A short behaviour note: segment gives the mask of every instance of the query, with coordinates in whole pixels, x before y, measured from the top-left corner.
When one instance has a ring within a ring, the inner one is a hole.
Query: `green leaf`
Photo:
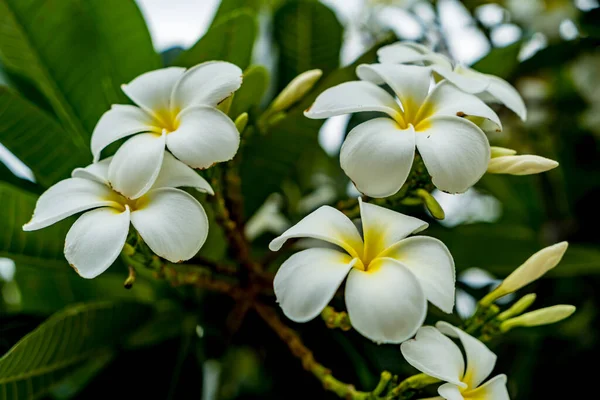
[[[11,350],[0,359],[0,399],[27,398],[39,398],[60,381],[88,361],[103,355],[117,344],[125,336],[132,331],[140,324],[147,320],[151,313],[151,307],[135,303],[112,303],[102,302],[75,305],[52,316],[32,332],[19,341]]]
[[[282,6],[275,14],[273,36],[279,49],[278,82],[279,90],[283,89],[294,77],[305,71],[318,68],[322,70],[325,75],[330,73],[339,66],[340,52],[342,41],[343,29],[334,12],[323,4],[315,1],[290,1]]]
[[[47,0],[0,0],[0,59],[6,68],[31,80],[48,99],[59,119],[80,145],[87,146],[92,130],[102,113],[109,109],[112,103],[124,101],[126,97],[119,91],[119,85],[146,71],[160,67],[159,59],[152,48],[150,38],[141,15],[134,2],[130,0],[64,0],[59,2]]]
[[[88,361],[52,388],[51,393],[53,399],[55,400],[72,399],[79,393],[104,369],[116,358],[116,352],[109,350],[102,352],[99,355]]]
[[[237,65],[244,70],[249,64],[251,59],[253,47],[257,32],[257,28],[256,15],[248,9],[243,9],[227,15],[227,17],[222,19],[207,31],[205,35],[200,39],[189,49],[181,54],[174,63],[174,65],[185,67],[191,67],[202,62],[213,60],[218,60],[227,61]]]
[[[506,79],[510,78],[513,73],[517,68],[519,64],[518,57],[523,41],[521,40],[504,47],[493,48],[488,54],[471,66],[472,68],[480,72],[488,74],[492,74],[500,77]]]
[[[226,19],[233,13],[240,9],[245,8],[249,9],[255,13],[258,13],[262,2],[262,0],[221,0],[219,7],[216,12],[211,23],[211,27],[225,19]]]
[[[53,118],[6,87],[0,87],[0,142],[21,160],[32,169],[37,181],[46,188],[60,180],[68,177],[73,169],[79,166],[84,166],[91,161],[91,154],[88,147],[78,141],[74,141]]]
[[[9,184],[33,193],[41,193],[42,189],[40,186],[28,180],[20,178],[13,173],[4,163],[0,162],[0,181],[5,182]]]
[[[248,112],[251,108],[259,105],[268,87],[269,81],[269,75],[267,70],[265,67],[258,65],[254,65],[249,67],[244,73],[243,83],[239,90],[235,92],[232,105],[229,113],[234,119],[244,112]]]
[[[39,231],[29,232],[24,232],[21,226],[30,220],[37,200],[36,195],[17,188],[6,183],[0,182],[0,219],[2,226],[0,230],[0,257],[7,257],[12,259],[18,264],[23,264],[45,268],[53,267],[62,268],[68,267],[63,254],[64,242],[69,225],[69,221],[62,222]]]
[[[298,166],[300,160],[318,146],[318,131],[325,120],[313,120],[305,117],[302,112],[310,106],[317,96],[326,89],[344,82],[356,79],[355,69],[359,64],[373,62],[376,58],[376,52],[378,48],[392,41],[385,40],[368,51],[349,66],[337,70],[324,77],[306,97],[290,110],[286,117],[270,129],[268,133],[264,135],[257,134],[252,136],[243,150],[242,164],[240,170],[242,181],[242,190],[244,197],[245,215],[249,217],[261,206],[270,194],[280,190],[282,182],[293,173]]]

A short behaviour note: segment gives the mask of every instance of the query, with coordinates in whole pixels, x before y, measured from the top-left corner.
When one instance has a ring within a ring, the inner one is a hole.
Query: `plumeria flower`
[[[497,357],[480,341],[461,330],[445,322],[438,322],[436,325],[437,329],[431,326],[425,326],[419,329],[415,339],[406,342],[401,345],[401,351],[407,362],[417,369],[426,374],[447,382],[439,387],[438,392],[440,396],[433,399],[464,400],[508,400],[509,396],[506,387],[506,374],[498,375],[482,385],[483,381],[489,376],[495,365]],[[463,356],[459,347],[447,336],[459,339],[464,349],[466,356],[466,368]]]
[[[173,67],[152,71],[141,75],[128,84],[122,86],[124,93],[138,105],[115,105],[101,117],[93,132],[91,146],[95,163],[99,160],[101,151],[110,144],[128,136],[135,135],[122,145],[115,155],[108,172],[108,178],[115,190],[131,198],[137,198],[151,187],[160,170],[165,147],[177,158],[193,168],[207,168],[216,163],[232,159],[239,146],[239,134],[232,120],[215,107],[240,87],[242,80],[242,70],[231,63],[217,61],[202,63],[188,70],[178,67]]]
[[[304,113],[307,117],[316,119],[363,111],[383,112],[389,116],[372,119],[355,127],[348,135],[341,149],[340,159],[342,168],[362,193],[372,197],[385,197],[396,193],[407,180],[417,148],[434,183],[440,190],[452,193],[463,192],[479,180],[486,171],[490,157],[490,147],[487,137],[477,125],[463,117],[476,116],[488,120],[501,130],[501,125],[497,115],[477,97],[463,92],[447,81],[440,82],[429,92],[431,78],[429,69],[417,66],[386,64],[359,65],[356,72],[361,81],[346,82],[328,89],[318,96],[314,104]],[[397,96],[397,100],[377,85],[386,83]]]
[[[359,333],[378,343],[399,343],[411,337],[423,323],[427,309],[427,300],[445,312],[450,313],[454,305],[455,274],[453,258],[444,244],[437,239],[421,236],[406,238],[410,234],[424,230],[429,225],[421,220],[361,201],[362,234],[354,223],[338,210],[325,205],[310,214],[270,243],[270,249],[277,252],[289,238],[307,237],[323,241],[323,247],[306,249],[293,255],[281,265],[274,280],[274,290],[278,301],[286,316],[296,322],[305,322],[313,319],[326,307],[346,277],[345,292],[345,302],[352,325]]]
[[[214,194],[210,185],[192,169],[165,152],[160,172],[152,187],[137,199],[125,197],[111,188],[108,181],[111,164],[111,158],[73,171],[71,178],[58,182],[41,195],[37,202],[31,221],[22,227],[26,232],[44,228],[75,214],[85,211],[70,228],[65,240],[65,257],[78,274],[85,278],[94,278],[103,272],[116,260],[126,241],[131,223],[154,253],[172,262],[180,262],[194,256],[205,242],[208,232],[208,221],[205,211],[198,201],[189,194],[174,187],[179,186],[193,187],[205,193]]]
[[[473,69],[460,64],[455,65],[444,55],[437,53],[422,45],[410,42],[404,42],[385,46],[378,50],[379,63],[406,64],[424,64],[430,67],[436,73],[454,84],[459,88],[467,93],[476,94],[486,102],[500,102],[517,114],[522,120],[526,120],[527,112],[526,107],[522,98],[518,92],[510,83],[494,75],[481,73]]]

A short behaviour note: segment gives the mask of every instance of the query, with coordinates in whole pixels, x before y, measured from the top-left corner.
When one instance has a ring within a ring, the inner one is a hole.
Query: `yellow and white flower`
[[[426,229],[428,224],[421,220],[361,201],[362,234],[354,223],[341,212],[329,206],[323,206],[307,216],[270,243],[270,249],[277,252],[289,238],[309,237],[323,241],[322,247],[303,250],[293,255],[282,264],[274,279],[274,290],[278,301],[286,316],[296,322],[305,322],[313,319],[326,307],[346,277],[345,302],[352,325],[359,333],[378,343],[399,343],[413,336],[424,320],[427,310],[427,300],[449,314],[454,307],[455,274],[453,258],[444,244],[437,239],[421,236],[405,238],[409,235]]]
[[[415,339],[404,342],[401,346],[401,351],[407,362],[420,371],[445,382],[438,389],[439,396],[433,399],[462,400],[508,400],[509,396],[506,386],[506,375],[502,374],[491,379],[482,385],[483,381],[489,376],[495,365],[497,357],[480,341],[461,330],[445,322],[438,322],[436,325],[437,329],[431,326],[425,326],[419,329]],[[466,356],[466,368],[463,356],[459,347],[447,336],[459,339],[464,349]]]
[[[207,168],[215,163],[231,160],[236,153],[240,142],[239,134],[232,120],[215,107],[238,89],[242,81],[242,72],[239,67],[227,62],[214,61],[200,64],[188,70],[178,67],[173,67],[152,71],[141,75],[121,88],[137,105],[115,105],[101,117],[93,132],[91,146],[95,162],[99,161],[101,152],[108,145],[122,138],[135,135],[122,145],[115,155],[108,172],[108,178],[116,191],[130,198],[137,198],[151,187],[160,170],[165,147],[177,158],[193,168]]]
[[[439,75],[452,83],[465,92],[477,95],[487,102],[498,102],[503,104],[514,112],[524,121],[528,115],[525,104],[519,93],[510,83],[494,75],[481,73],[471,68],[458,64],[454,65],[446,56],[434,52],[425,46],[411,42],[398,42],[381,48],[378,52],[379,62],[397,64],[424,64],[428,66]]]
[[[74,269],[84,278],[93,278],[104,272],[117,258],[125,244],[131,223],[154,253],[172,262],[187,260],[196,254],[204,243],[208,233],[208,220],[202,205],[189,194],[174,187],[181,186],[193,187],[201,191],[213,194],[211,186],[192,169],[166,152],[162,158],[162,167],[152,187],[138,198],[125,197],[112,189],[108,181],[111,165],[110,158],[73,171],[71,178],[58,182],[41,195],[37,202],[31,221],[22,227],[26,232],[44,228],[75,214],[85,211],[70,228],[65,240],[65,257]]]
[[[484,118],[501,130],[501,125],[497,115],[477,97],[463,92],[447,81],[442,81],[430,92],[431,73],[429,69],[418,66],[386,64],[359,65],[357,74],[361,81],[346,82],[324,91],[305,113],[306,117],[317,119],[363,111],[383,112],[389,116],[372,119],[355,127],[348,135],[341,149],[340,159],[342,168],[361,192],[372,197],[385,197],[396,193],[406,181],[412,166],[416,148],[420,153],[434,184],[441,190],[452,193],[464,192],[479,180],[486,171],[490,157],[490,147],[487,137],[477,125],[463,117],[474,116]],[[397,99],[381,88],[380,84],[387,84],[394,92]]]

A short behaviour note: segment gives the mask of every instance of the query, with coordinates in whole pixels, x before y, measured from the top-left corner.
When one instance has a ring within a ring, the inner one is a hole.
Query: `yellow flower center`
[[[429,102],[425,102],[420,104],[409,98],[402,101],[403,111],[394,118],[401,129],[407,129],[411,124],[417,132],[426,130],[430,128],[430,123],[428,118],[434,115],[435,111],[434,105]]]
[[[177,130],[180,125],[180,121],[178,117],[180,110],[176,108],[172,109],[168,108],[169,109],[159,109],[153,111],[154,123],[159,129],[162,134],[163,129],[167,134]]]
[[[117,203],[115,209],[121,212],[125,211],[127,205],[129,207],[131,212],[142,209],[147,203],[147,199],[145,195],[137,199],[130,199],[124,196],[113,190],[112,194],[106,199],[115,203]]]

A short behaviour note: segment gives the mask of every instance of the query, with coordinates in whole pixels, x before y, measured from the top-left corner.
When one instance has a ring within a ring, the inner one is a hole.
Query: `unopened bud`
[[[567,318],[575,312],[576,307],[572,305],[557,305],[530,312],[508,320],[504,321],[500,326],[501,331],[505,332],[516,327],[531,327],[555,323]]]
[[[532,293],[524,296],[516,302],[507,310],[499,314],[497,317],[498,320],[503,321],[521,314],[525,311],[532,305],[536,298],[536,294]]]
[[[487,172],[496,174],[529,175],[545,172],[557,167],[559,163],[550,159],[535,155],[508,155],[506,156],[500,156],[495,158],[491,158],[488,164]]]
[[[505,148],[501,147],[492,146],[490,147],[491,151],[491,158],[493,158],[505,156],[516,155],[518,151],[509,148]]]
[[[322,75],[322,71],[319,69],[314,69],[302,73],[293,79],[281,92],[272,103],[271,108],[274,112],[287,110],[289,107],[302,98],[311,90]]]
[[[234,94],[231,94],[231,95],[222,101],[217,105],[217,108],[221,111],[226,114],[228,114],[231,108],[232,102],[233,102]]]
[[[244,131],[247,125],[248,121],[248,115],[245,111],[237,117],[235,121],[235,125],[237,129],[240,134]]]
[[[124,283],[124,286],[126,289],[130,289],[133,285],[135,283],[136,277],[136,271],[134,267],[130,266],[128,266],[129,272],[128,276]]]
[[[480,304],[487,306],[497,299],[505,295],[516,291],[541,277],[548,271],[556,266],[561,260],[568,247],[568,242],[561,242],[554,245],[544,248],[533,255],[506,278],[500,285],[481,300]]]
[[[438,220],[443,220],[445,217],[445,213],[441,206],[437,201],[431,194],[431,193],[423,189],[417,189],[416,193],[423,201],[427,209],[434,218]]]

